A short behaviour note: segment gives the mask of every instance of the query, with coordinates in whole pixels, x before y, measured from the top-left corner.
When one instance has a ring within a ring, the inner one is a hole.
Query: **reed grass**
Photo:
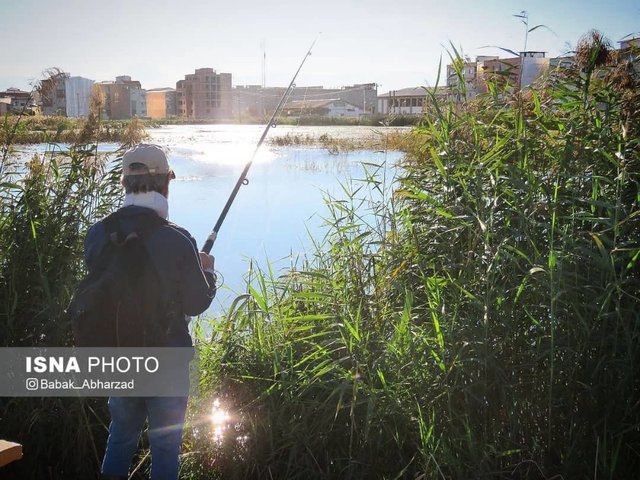
[[[543,83],[518,93],[505,83],[490,84],[489,93],[462,106],[435,99],[411,137],[406,160],[393,179],[384,165],[367,164],[362,178],[346,182],[340,197],[326,197],[326,234],[306,256],[284,272],[251,266],[246,289],[220,321],[197,327],[200,373],[197,396],[192,397],[181,479],[305,478],[466,479],[635,478],[640,470],[639,349],[640,243],[640,93],[637,63],[613,56],[605,39],[593,34],[580,43],[575,68],[552,73]],[[23,166],[4,147],[0,180],[0,323],[2,346],[66,345],[71,331],[61,315],[81,268],[82,234],[94,219],[114,207],[118,170],[109,169],[90,138],[102,126],[97,114],[82,128],[82,142],[63,153],[55,147]],[[26,457],[0,472],[5,478],[96,478],[106,433],[104,402],[90,399],[0,399],[0,432],[25,445]],[[210,415],[215,399],[230,415],[214,425]],[[143,453],[139,473],[149,466]],[[132,126],[130,142],[139,140]]]
[[[381,151],[385,152],[390,150],[407,152],[415,148],[413,142],[415,138],[410,131],[390,130],[383,128],[373,130],[369,137],[346,138],[336,137],[326,133],[319,135],[290,133],[280,136],[275,136],[269,139],[270,144],[278,146],[304,146],[326,148],[330,153],[334,154],[345,153],[357,150],[366,150]]]
[[[0,347],[34,347],[71,346],[71,326],[64,312],[74,288],[83,272],[82,260],[84,235],[91,224],[114,208],[120,200],[120,169],[110,162],[111,157],[99,154],[97,140],[103,127],[97,110],[75,132],[76,143],[63,150],[56,142],[61,138],[56,134],[45,133],[44,139],[50,142],[45,153],[35,155],[26,163],[13,155],[9,144],[3,144],[3,156],[0,168]],[[0,478],[45,479],[96,478],[106,442],[108,418],[105,399],[44,397],[40,398],[0,398],[0,429],[2,436],[23,444],[25,455],[23,459],[1,469]],[[139,141],[141,133],[135,123],[117,133],[123,141],[123,148]],[[56,120],[50,120],[52,126],[59,125]],[[17,125],[16,132],[24,127]]]
[[[183,478],[381,478],[460,479],[634,478],[640,470],[640,392],[637,368],[640,357],[640,267],[639,79],[633,63],[601,61],[606,43],[592,36],[583,43],[574,69],[554,72],[541,84],[513,94],[509,85],[492,84],[488,94],[462,106],[436,100],[414,134],[411,152],[394,183],[381,176],[385,169],[371,165],[364,178],[345,185],[342,198],[327,198],[327,231],[306,261],[283,273],[253,268],[247,280],[247,292],[199,343],[201,369],[200,394],[192,403]],[[214,398],[232,413],[221,438],[212,428],[209,415]]]
[[[86,123],[86,119],[81,119],[58,116],[26,116],[20,117],[13,115],[5,115],[0,126],[0,144],[7,144],[16,145],[20,144],[57,143],[73,144],[81,143],[82,131]],[[124,131],[131,122],[140,123],[140,130],[143,134],[142,120],[136,119],[123,121],[115,120],[102,120],[103,128],[92,133],[98,136],[97,140],[103,143],[120,143],[128,141]]]

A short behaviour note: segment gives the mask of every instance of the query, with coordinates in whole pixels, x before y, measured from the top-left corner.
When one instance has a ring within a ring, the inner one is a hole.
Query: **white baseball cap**
[[[168,162],[167,155],[163,148],[157,145],[141,143],[126,151],[122,158],[123,162],[123,176],[136,175],[165,175],[173,172]]]

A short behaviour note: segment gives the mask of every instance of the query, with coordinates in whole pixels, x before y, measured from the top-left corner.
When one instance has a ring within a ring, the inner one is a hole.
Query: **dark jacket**
[[[155,230],[145,241],[146,246],[161,283],[159,290],[174,316],[168,341],[170,346],[191,346],[192,342],[188,330],[188,316],[198,315],[208,308],[216,292],[214,275],[202,270],[196,243],[188,231],[172,223],[168,222]],[[90,273],[97,264],[97,260],[108,241],[103,221],[99,221],[90,228],[85,239],[85,262]],[[157,215],[153,209],[137,206],[127,206],[118,211],[121,231],[126,235],[135,231],[147,215]]]

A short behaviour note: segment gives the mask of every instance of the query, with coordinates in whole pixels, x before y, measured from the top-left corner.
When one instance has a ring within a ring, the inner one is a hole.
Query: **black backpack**
[[[140,215],[140,227],[126,236],[121,232],[117,211],[103,220],[108,241],[99,256],[95,268],[81,281],[76,289],[67,311],[72,323],[76,347],[152,347],[165,345],[169,322],[160,280],[144,243],[152,232],[168,222],[155,214]]]

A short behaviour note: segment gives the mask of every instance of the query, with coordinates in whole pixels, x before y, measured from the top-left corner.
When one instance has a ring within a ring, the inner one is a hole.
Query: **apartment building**
[[[232,75],[228,73],[217,73],[213,68],[199,68],[192,74],[186,74],[184,80],[179,80],[176,85],[176,98],[178,114],[183,117],[201,119],[227,119],[232,117]]]
[[[23,111],[31,113],[36,109],[35,103],[31,93],[17,88],[9,88],[5,91],[0,91],[0,115],[3,115],[9,112],[14,112],[19,113]]]
[[[96,84],[101,90],[105,98],[105,106],[104,115],[109,119],[128,119],[135,116],[142,117],[146,116],[146,97],[139,81],[131,80],[131,76],[119,76],[113,81],[107,81]]]
[[[489,80],[496,81],[500,84],[508,85],[514,88],[523,88],[530,85],[549,69],[552,64],[544,52],[534,51],[520,52],[520,57],[506,58],[502,59],[497,56],[478,56],[474,62],[464,61],[461,65],[451,64],[447,65],[447,73],[446,84],[454,94],[457,101],[472,99],[478,95],[487,92],[488,88],[487,84]],[[459,87],[464,80],[464,91]]]
[[[94,84],[94,80],[78,76],[65,78],[65,109],[67,117],[88,117],[90,110],[92,89]]]
[[[70,75],[64,72],[58,72],[41,81],[38,90],[43,115],[60,115],[67,116],[66,81]]]
[[[103,116],[107,119],[127,119],[131,117],[130,98],[127,85],[117,84],[112,81],[104,81],[96,84],[96,85],[101,91],[104,98]]]
[[[156,89],[151,89],[146,91],[146,102],[147,116],[153,119],[159,119],[172,117],[177,115],[176,100],[176,90],[172,88],[160,88]]]
[[[146,97],[145,92],[142,88],[140,82],[136,80],[132,80],[130,76],[126,75],[116,77],[115,84],[120,85],[124,85],[128,87],[130,106],[130,117],[142,117],[146,116]]]
[[[78,76],[71,77],[69,73],[59,72],[41,82],[37,92],[43,115],[61,115],[71,117],[84,117],[88,116],[90,107],[92,89],[94,81],[90,79]]]
[[[463,90],[469,93],[472,97],[478,94],[476,90],[478,81],[479,71],[482,72],[484,63],[496,60],[500,57],[494,56],[479,56],[473,63],[468,59],[463,62],[459,59],[452,64],[447,65],[446,76],[446,84],[453,90]]]

